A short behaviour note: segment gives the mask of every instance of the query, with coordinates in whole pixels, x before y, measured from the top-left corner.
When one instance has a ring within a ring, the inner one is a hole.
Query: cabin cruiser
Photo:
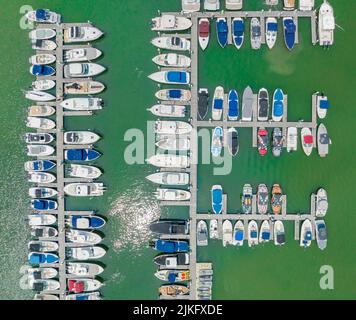
[[[186,113],[186,107],[182,105],[174,105],[168,104],[170,105],[164,104],[157,104],[152,106],[152,107],[147,109],[147,111],[149,111],[154,115],[158,116],[159,117],[176,117],[180,118],[185,117]]]
[[[103,32],[98,29],[99,28],[91,27],[85,27],[73,26],[71,27],[65,28],[63,32],[64,38],[64,42],[66,43],[79,42],[86,42],[93,41],[99,38],[103,35]]]
[[[185,151],[190,150],[190,139],[187,137],[174,136],[170,135],[165,135],[167,136],[162,136],[156,143],[157,147],[163,150],[176,151]]]
[[[45,252],[54,252],[58,250],[59,246],[57,242],[49,241],[30,241],[28,244],[28,248],[30,251]]]
[[[163,14],[162,16],[156,17],[151,20],[150,26],[152,31],[180,31],[189,29],[192,25],[192,23],[190,19],[183,17],[173,15],[169,14]]]
[[[88,97],[90,98],[73,98],[67,99],[61,102],[60,104],[63,108],[74,111],[87,111],[98,110],[102,109],[103,105],[103,100],[100,98],[94,98]]]
[[[218,221],[215,219],[211,219],[209,223],[209,233],[210,239],[217,239],[219,238]]]
[[[208,19],[206,18],[202,18],[200,19],[199,20],[198,30],[199,38],[199,44],[202,50],[205,50],[207,47],[209,43],[210,37],[210,23]]]
[[[241,120],[244,121],[251,121],[252,119],[252,114],[253,98],[253,94],[252,90],[250,86],[249,86],[244,90],[242,100],[242,115]]]
[[[319,249],[323,250],[326,248],[327,244],[327,231],[326,227],[325,222],[324,220],[315,220],[315,231],[317,244],[319,248]]]
[[[179,135],[184,134],[188,134],[192,131],[192,127],[189,123],[181,121],[162,121],[158,120],[155,124],[155,133],[160,134],[174,134]]]
[[[315,200],[316,210],[316,216],[319,217],[323,217],[326,215],[328,208],[328,199],[326,190],[322,188],[320,188],[317,192]]]
[[[31,236],[38,238],[49,239],[50,239],[54,238],[58,236],[58,232],[56,228],[54,227],[47,226],[43,225],[33,225],[35,226],[31,226]],[[55,219],[53,223],[57,222],[56,221]],[[43,216],[47,216],[47,214],[45,215],[41,215]],[[53,216],[52,216],[52,217],[56,218]]]
[[[261,24],[259,19],[255,17],[251,19],[250,32],[250,37],[251,45],[252,49],[256,49],[254,50],[260,49],[261,45],[262,38],[261,31]]]
[[[25,97],[28,99],[33,101],[46,102],[55,100],[57,98],[53,95],[42,91],[38,91],[32,90],[33,91],[28,91],[25,93]]]
[[[164,168],[188,168],[190,164],[190,159],[188,156],[180,155],[159,154],[158,154],[153,156],[146,160],[148,163],[157,167]]]
[[[69,161],[93,161],[97,159],[101,156],[101,153],[93,149],[71,149],[65,150],[64,155],[65,159]]]
[[[171,283],[178,282],[186,281],[190,280],[190,271],[188,270],[179,270],[170,269],[166,270],[158,270],[155,274],[155,275],[158,279],[163,281],[167,281]]]
[[[147,179],[152,182],[157,184],[168,185],[185,185],[189,184],[189,175],[188,173],[178,172],[157,172],[146,177],[146,179]]]
[[[313,230],[311,221],[308,219],[306,219],[302,224],[301,228],[300,237],[300,246],[306,248],[310,246],[313,239]]]
[[[241,200],[242,204],[242,213],[244,214],[248,214],[252,213],[252,203],[253,193],[252,188],[250,184],[245,184],[243,187],[243,191]]]
[[[39,23],[44,23],[59,24],[61,21],[61,15],[51,11],[47,9],[38,9],[36,10],[30,11],[25,14],[26,18],[30,21],[36,22]]]
[[[176,189],[157,188],[157,189],[154,195],[155,195],[156,199],[164,201],[186,201],[190,199],[191,198],[191,194],[189,191],[177,189]]]
[[[187,253],[179,252],[177,253],[161,254],[157,256],[153,259],[154,263],[160,266],[164,266],[166,268],[174,269],[180,266],[185,266],[189,265],[189,254]]]
[[[65,194],[70,195],[68,196],[85,197],[102,196],[104,193],[106,189],[103,183],[71,183],[66,185],[65,184],[64,190]]]
[[[26,126],[29,128],[45,130],[49,130],[54,129],[56,125],[54,121],[50,119],[46,118],[34,117],[27,117],[27,119]]]
[[[52,51],[56,49],[57,47],[57,45],[54,41],[50,40],[33,40],[32,43],[32,49],[35,50],[48,51]]]
[[[96,279],[87,278],[81,278],[79,279],[68,279],[68,291],[76,294],[86,292],[95,291],[99,289],[103,285],[100,281]]]
[[[288,127],[287,130],[287,152],[292,152],[297,150],[298,135],[297,128],[295,127]]]
[[[54,80],[40,79],[42,80],[37,80],[32,82],[32,89],[35,91],[46,91],[54,88],[56,84]],[[45,107],[50,107],[48,106],[42,106]],[[52,106],[51,108],[53,108]]]
[[[319,10],[318,28],[319,34],[319,42],[320,46],[329,46],[333,44],[334,40],[335,20],[334,16],[333,9],[329,3],[327,2],[329,1],[324,0],[324,1]]]
[[[190,101],[191,97],[191,92],[190,90],[182,89],[164,89],[157,91],[155,94],[156,98],[160,99],[161,100],[171,101],[175,101],[184,103]]]
[[[29,38],[32,40],[45,40],[50,39],[56,36],[56,31],[52,29],[46,28],[39,28],[32,30],[29,34]]]
[[[58,274],[58,273],[57,269],[49,267],[42,267],[34,268],[29,266],[25,266],[21,268],[20,272],[27,275],[27,276],[31,277],[36,280],[39,279],[49,279],[56,278]]]
[[[207,246],[208,244],[208,229],[207,224],[204,220],[200,220],[197,224],[197,246]]]
[[[91,216],[72,216],[66,220],[67,224],[71,227],[77,229],[81,229],[81,230],[85,229],[89,229],[93,230],[101,228],[105,225],[105,220],[98,216],[89,215]]]
[[[96,167],[87,165],[71,164],[67,166],[69,176],[73,177],[89,179],[96,179],[102,175],[102,173],[100,169]]]
[[[152,80],[160,83],[167,84],[189,84],[190,82],[190,73],[185,71],[160,71],[152,74],[147,77],[151,79]]]
[[[320,157],[325,157],[328,155],[329,151],[329,144],[331,144],[331,140],[329,136],[326,128],[324,124],[320,123],[322,124],[319,124],[317,132],[317,141],[318,153]]]
[[[54,141],[54,136],[48,133],[26,133],[25,138],[25,142],[29,144],[48,144]]]
[[[102,55],[102,51],[99,50],[95,48],[89,47],[87,48],[78,48],[67,50],[64,51],[63,58],[64,62],[77,62],[92,61],[98,58]]]
[[[95,263],[89,263],[71,262],[67,262],[66,265],[66,269],[67,275],[70,275],[76,277],[93,277],[99,275],[104,271],[103,267]]]
[[[103,257],[106,253],[106,251],[104,248],[97,246],[89,246],[87,247],[79,247],[75,248],[75,247],[67,249],[67,253],[70,258],[76,260],[88,260],[99,259]]]
[[[57,209],[58,207],[57,201],[45,199],[32,199],[31,202],[31,208],[37,211],[52,211]],[[37,251],[39,251],[38,249]]]
[[[312,133],[310,129],[305,127],[306,128],[302,128],[301,133],[301,142],[304,153],[308,156],[310,156],[311,152],[312,152],[313,146],[314,141]]]
[[[29,172],[28,177],[28,181],[33,183],[44,184],[55,182],[56,178],[53,174],[45,172]]]
[[[90,245],[94,245],[98,244],[102,241],[102,237],[98,234],[90,231],[78,230],[71,229],[71,230],[66,231],[66,240],[72,243]]]
[[[100,139],[99,135],[93,132],[87,131],[68,131],[64,133],[64,143],[66,144],[79,145],[92,144],[96,142]]]
[[[31,214],[33,215],[28,215],[28,222],[29,226],[33,227],[36,226],[47,226],[55,224],[57,220],[56,216],[48,214]]]
[[[190,41],[184,38],[183,38],[176,36],[164,36],[160,37],[156,37],[150,42],[155,46],[161,49],[173,50],[180,51],[185,51],[185,50],[189,51],[191,46]]]
[[[243,0],[226,0],[226,4],[225,2],[226,8],[228,10],[241,10],[243,5]]]
[[[31,198],[52,198],[56,196],[57,196],[58,193],[57,190],[53,189],[54,188],[38,187],[31,187],[33,188],[29,188],[29,192],[28,193]]]
[[[55,151],[54,147],[47,145],[34,144],[30,144],[26,146],[27,150],[27,156],[31,156],[40,157],[48,156],[52,155]]]
[[[159,234],[177,235],[182,234],[180,235],[188,234],[189,232],[189,222],[186,220],[158,220],[156,221],[151,223],[149,227],[151,231],[151,232]]]
[[[75,78],[86,77],[90,77],[98,75],[102,73],[106,70],[106,68],[98,64],[94,63],[71,63],[64,66],[64,77],[67,78]]]
[[[33,65],[48,65],[54,63],[56,60],[56,56],[52,54],[48,53],[40,53],[42,54],[37,54],[30,57],[29,59],[29,63]]]

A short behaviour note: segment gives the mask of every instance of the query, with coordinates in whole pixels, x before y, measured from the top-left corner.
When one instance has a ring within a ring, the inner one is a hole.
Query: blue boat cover
[[[278,24],[274,22],[270,22],[272,23],[268,23],[267,26],[267,30],[270,31],[278,31]]]
[[[234,21],[233,25],[233,29],[234,33],[235,36],[242,35],[244,31],[244,22],[239,20],[238,21]]]
[[[234,117],[238,116],[238,99],[237,92],[234,90],[230,90],[228,98],[229,98],[228,109],[228,114],[230,117]]]
[[[242,230],[238,230],[235,234],[235,240],[239,241],[243,240],[244,236],[244,232]]]
[[[33,201],[33,205],[34,209],[40,210],[44,210],[48,209],[48,203],[49,205],[48,201],[44,200],[36,199],[34,200]]]
[[[253,231],[255,230],[251,231],[250,236],[251,234],[251,238],[257,238],[257,231]]]
[[[34,171],[39,171],[41,167],[41,162],[40,160],[38,161],[34,161],[33,163],[33,167]]]
[[[157,240],[156,241],[155,249],[161,251],[168,253],[181,252],[187,252],[189,249],[188,243],[184,241],[172,241],[160,240],[161,239]]]
[[[219,214],[221,213],[222,207],[222,190],[220,189],[215,189],[212,191],[212,195],[213,209],[214,213]]]
[[[223,99],[214,99],[214,109],[222,109],[223,107]]]
[[[42,9],[38,9],[37,11],[36,9],[36,19],[41,20],[45,20],[46,18],[46,10]]]
[[[72,226],[75,228],[77,228],[77,223],[78,219],[82,219],[84,218],[88,220],[89,228],[99,228],[104,225],[104,221],[100,218],[95,216],[86,216],[88,217],[82,216],[73,216],[72,219]]]
[[[328,109],[330,108],[329,101],[327,100],[320,100],[320,109]]]
[[[283,97],[283,93],[281,89],[276,89],[276,91],[275,91],[273,99],[276,100],[283,101],[284,95]]]
[[[289,49],[292,49],[295,43],[295,37],[296,27],[292,19],[289,19],[284,21],[284,25],[285,31],[284,29],[285,36],[285,40],[286,44]]]
[[[167,80],[170,82],[182,83],[186,83],[187,81],[187,76],[186,72],[174,71],[168,71],[167,74]]]
[[[290,34],[294,34],[296,30],[296,27],[293,21],[292,20],[288,21],[290,20],[286,21],[285,25],[286,29],[286,33]]]
[[[168,277],[168,281],[171,282],[175,282],[176,278],[176,274],[174,273],[169,273]]]
[[[276,101],[274,102],[273,115],[276,116],[282,116],[283,114],[283,103],[280,101]]]
[[[225,20],[222,20],[218,21],[217,25],[217,29],[219,33],[226,33],[228,32],[228,28],[227,21]]]
[[[262,232],[262,239],[265,240],[269,240],[270,238],[270,232],[266,231]]]
[[[52,67],[43,65],[33,65],[32,70],[32,74],[35,75],[50,75],[54,73],[54,69]]]
[[[29,263],[32,264],[37,264],[44,263],[46,259],[45,258],[44,254],[32,253],[31,255],[30,253],[29,259]]]
[[[177,99],[181,98],[182,95],[181,90],[177,89],[172,89],[168,91],[168,94],[169,98]]]

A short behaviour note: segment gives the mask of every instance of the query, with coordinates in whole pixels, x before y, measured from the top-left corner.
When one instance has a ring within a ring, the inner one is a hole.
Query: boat
[[[217,157],[221,155],[221,153],[223,145],[223,129],[220,127],[215,127],[213,131],[212,138],[211,148],[211,152],[213,157]]]
[[[52,200],[38,199],[34,199],[32,200],[31,201],[31,206],[34,210],[41,211],[45,211],[56,210],[58,207],[57,201]]]
[[[271,239],[271,228],[270,224],[268,220],[264,220],[261,225],[260,227],[259,236],[259,243],[266,243],[270,241]]]
[[[256,221],[255,220],[251,220],[248,224],[248,246],[251,247],[257,245],[258,245],[258,226]]]
[[[153,107],[146,109],[149,111],[154,115],[160,117],[185,117],[186,113],[186,107],[182,105],[175,105],[157,104],[152,106]]]
[[[236,90],[230,90],[228,96],[228,119],[231,121],[237,121],[239,114],[239,106],[238,95]]]
[[[242,220],[238,220],[234,225],[233,236],[232,244],[236,246],[243,246],[244,238],[244,225]]]
[[[33,65],[48,65],[54,63],[56,60],[56,56],[52,54],[48,53],[42,53],[31,56],[29,59],[29,63]]]
[[[86,94],[84,95],[91,94],[96,94],[100,93],[105,89],[105,85],[100,82],[96,81],[92,81],[88,80],[90,81],[85,81],[66,83],[64,85],[64,93],[67,94]]]
[[[305,248],[310,246],[313,238],[312,224],[310,220],[308,219],[306,219],[302,224],[301,228],[300,239],[300,246]]]
[[[45,184],[54,182],[56,179],[56,178],[53,174],[45,172],[30,172],[28,175],[28,181],[34,183]]]
[[[92,61],[99,58],[102,54],[102,51],[99,50],[95,48],[89,47],[87,48],[78,48],[67,50],[64,51],[63,58],[64,62],[77,62]]]
[[[35,279],[37,280],[30,279],[29,282],[30,288],[35,291],[38,292],[44,293],[47,292],[52,292],[57,290],[60,288],[60,284],[59,281],[51,279],[52,280],[39,279]]]
[[[208,89],[204,88],[200,88],[198,92],[198,115],[201,120],[203,120],[207,114],[208,110],[209,96]]]
[[[75,98],[67,99],[60,103],[61,106],[66,109],[74,111],[89,111],[98,110],[102,109],[103,105],[103,100],[100,98],[94,98],[88,97],[90,98]]]
[[[104,33],[97,28],[92,26],[88,27],[73,26],[71,27],[65,28],[63,31],[64,42],[66,43],[79,42],[87,42],[96,40],[102,36],[103,34]]]
[[[197,224],[197,246],[207,246],[208,244],[208,229],[207,224],[204,220],[200,220]]]
[[[24,273],[35,280],[40,279],[48,280],[49,279],[56,278],[58,274],[58,273],[57,269],[49,267],[43,267],[33,268],[29,266],[24,266],[26,270],[22,270],[19,272]]]
[[[103,267],[95,263],[85,263],[71,262],[67,262],[66,265],[66,271],[67,275],[69,275],[77,277],[93,277],[99,275],[104,271]]]
[[[55,224],[57,220],[56,217],[57,216],[46,214],[31,214],[33,215],[28,215],[28,220],[29,226],[47,226]]]
[[[167,253],[184,252],[189,252],[189,243],[186,241],[174,240],[170,240],[156,239],[152,241],[151,241],[149,245],[155,250],[160,251]]]
[[[45,65],[32,65],[30,68],[30,72],[32,75],[39,76],[50,76],[54,74],[55,74],[55,70],[53,67]]]
[[[251,121],[252,119],[252,115],[253,97],[253,92],[250,86],[249,86],[244,90],[243,94],[242,103],[242,115],[241,120],[244,121]]]
[[[48,133],[26,133],[25,136],[25,142],[29,144],[48,144],[52,142],[53,142],[54,138],[53,135],[52,135]]]
[[[213,185],[211,189],[212,208],[214,213],[216,214],[220,214],[222,213],[223,201],[223,193],[221,185]]]
[[[323,217],[326,215],[328,208],[328,199],[326,190],[323,188],[319,188],[317,192],[315,200],[316,210],[316,217]]]
[[[317,244],[319,249],[323,250],[326,248],[327,244],[327,231],[326,227],[325,222],[324,220],[315,220],[315,231]]]
[[[211,11],[215,11],[220,10],[220,0],[204,0],[204,10]]]
[[[190,90],[182,89],[163,89],[156,92],[155,95],[157,99],[169,101],[186,102],[190,101],[191,97],[191,93]]]
[[[269,96],[268,91],[264,88],[263,88],[259,90],[258,97],[258,121],[268,121],[269,109]]]
[[[297,128],[295,127],[288,127],[287,130],[287,152],[292,152],[297,150],[298,135]]]
[[[68,292],[72,292],[76,294],[86,292],[95,291],[101,288],[103,284],[98,280],[97,279],[83,278],[81,279],[68,279]]]
[[[188,137],[184,137],[168,135],[169,136],[163,136],[163,138],[157,141],[156,144],[157,147],[163,150],[176,151],[185,151],[190,150],[190,140]]]
[[[51,89],[55,87],[56,84],[55,81],[51,80],[37,80],[33,82],[32,83],[32,89],[35,91],[46,91]],[[50,107],[48,106],[43,106],[46,107]]]
[[[40,23],[44,23],[59,24],[61,21],[61,15],[51,11],[47,9],[39,9],[31,11],[30,11],[25,14],[26,18],[30,21]]]
[[[151,79],[152,80],[160,83],[167,84],[189,84],[190,82],[190,73],[185,71],[160,71],[152,74],[147,77]]]
[[[171,283],[178,282],[186,281],[190,280],[190,271],[188,270],[176,270],[172,269],[170,270],[159,270],[154,274],[158,279],[163,281],[167,281]]]
[[[190,290],[189,289],[189,288],[183,285],[163,285],[159,287],[159,294],[163,296],[174,296],[174,297],[188,294]]]
[[[154,63],[160,66],[167,67],[175,67],[186,68],[190,67],[191,62],[190,58],[184,55],[175,53],[165,53],[167,54],[162,54],[155,56],[152,60]]]
[[[274,235],[274,244],[280,246],[285,244],[285,231],[284,226],[282,221],[278,220],[274,222],[274,231],[273,229]]]
[[[218,18],[216,22],[216,27],[217,37],[219,45],[223,48],[226,46],[228,38],[228,28],[227,19],[225,18]]]
[[[333,44],[334,43],[334,39],[335,21],[333,9],[331,5],[330,5],[328,1],[324,0],[324,1],[320,7],[319,12],[318,25],[319,41],[319,45],[322,46],[329,46]]]
[[[35,294],[33,301],[34,300],[59,300],[59,297],[55,295],[49,294]]]
[[[35,29],[29,32],[29,38],[32,40],[45,40],[50,39],[56,36],[56,31],[52,29],[46,28],[37,28],[39,29]]]
[[[44,264],[48,264],[55,263],[59,261],[59,259],[57,255],[52,253],[31,252],[30,252],[28,256],[28,260],[30,264],[37,264],[35,265]]]
[[[259,214],[267,214],[268,206],[269,199],[267,186],[264,184],[259,184],[257,190],[257,210]]]
[[[273,214],[279,214],[281,213],[283,200],[282,190],[279,184],[273,184],[272,190],[271,203],[272,210]]]
[[[301,142],[304,153],[308,156],[310,155],[313,149],[313,137],[312,133],[310,129],[305,127],[306,128],[302,128],[301,133]]]
[[[183,253],[179,252],[181,253],[161,254],[157,256],[153,259],[154,263],[160,266],[164,266],[166,268],[172,268],[174,269],[179,266],[185,266],[189,265],[189,254],[187,253]]]
[[[188,13],[198,11],[200,10],[200,0],[182,0],[182,11]]]
[[[239,150],[239,140],[238,133],[236,129],[232,127],[233,128],[229,128],[227,132],[227,141],[229,153],[233,156],[236,156]]]
[[[292,50],[294,48],[295,42],[296,26],[294,22],[292,17],[285,17],[283,18],[284,36],[286,47],[290,50]]]
[[[63,188],[65,194],[71,196],[81,197],[85,197],[102,196],[104,193],[106,189],[103,184],[104,183],[71,183],[66,185],[65,184],[64,190]]]
[[[187,18],[173,15],[169,14],[163,14],[162,16],[156,17],[151,20],[150,25],[152,31],[182,31],[191,28],[192,24],[191,20]]]
[[[226,0],[226,9],[229,10],[240,10],[242,9],[243,1],[244,0]]]
[[[318,127],[317,134],[318,139],[317,141],[318,153],[320,157],[325,157],[328,155],[329,151],[329,144],[331,144],[331,141],[326,129],[325,125],[321,123]]]
[[[58,232],[56,228],[47,226],[39,225],[37,226],[31,226],[31,236],[38,238],[47,239],[49,239],[54,238],[58,236]],[[41,215],[44,216],[49,216],[47,215]],[[54,222],[52,223],[55,223],[55,219]]]
[[[225,247],[230,244],[233,244],[233,236],[232,238],[233,229],[232,224],[230,220],[224,220],[223,224],[222,225],[223,236],[222,239],[223,243],[223,247]]]
[[[179,135],[188,134],[192,131],[192,127],[189,123],[181,121],[161,121],[159,120],[155,122],[155,128],[154,132],[158,134],[174,134]]]
[[[98,151],[91,149],[68,149],[70,150],[65,150],[65,159],[71,161],[93,161],[99,158],[101,155]]]
[[[299,10],[304,11],[309,11],[313,10],[315,2],[314,0],[299,0]]]
[[[248,214],[252,213],[252,199],[253,195],[252,188],[250,184],[244,184],[243,189],[241,201],[242,203],[242,213],[244,214]]]
[[[57,44],[54,41],[50,40],[34,40],[36,41],[32,41],[32,49],[35,50],[48,51],[52,51],[56,49],[57,48]]]
[[[272,152],[275,157],[279,157],[282,151],[283,146],[284,142],[284,139],[282,131],[280,128],[274,128],[273,131],[272,150]]]
[[[151,40],[151,43],[158,48],[163,49],[179,51],[189,51],[191,46],[190,41],[184,38],[183,38],[176,36],[163,36],[161,37],[157,37]]]
[[[66,168],[68,168],[68,172],[69,176],[73,177],[89,179],[96,179],[102,175],[102,173],[100,169],[94,166],[85,165],[71,164]]]
[[[224,100],[224,88],[221,86],[217,86],[214,92],[214,94],[212,108],[212,119],[215,120],[220,120],[222,115]]]
[[[277,38],[278,26],[277,19],[273,17],[268,17],[266,20],[266,43],[269,49],[272,49],[274,46],[276,42]]]
[[[32,90],[34,91],[28,91],[25,93],[25,97],[30,100],[34,101],[45,102],[52,101],[56,99],[56,97],[49,93],[41,91],[36,91]]]
[[[68,249],[67,253],[70,258],[76,260],[84,260],[82,261],[89,260],[94,260],[102,258],[106,253],[106,251],[104,248],[97,246],[90,246],[86,247],[74,247],[68,248]]]
[[[190,164],[190,160],[189,157],[182,155],[157,154],[157,155],[152,156],[148,159],[146,160],[148,163],[157,167],[164,168],[188,168]]]
[[[239,49],[242,47],[244,40],[244,36],[245,30],[244,32],[245,26],[244,19],[242,18],[233,18],[232,23],[232,35],[234,44],[237,49]]]
[[[290,11],[295,9],[295,4],[296,0],[284,0],[284,5],[283,9],[286,10],[290,10]]]
[[[218,225],[218,221],[215,219],[211,219],[209,222],[209,233],[210,239],[217,239],[219,238]]]
[[[146,177],[146,179],[147,179],[152,182],[157,184],[168,185],[185,185],[189,184],[190,178],[188,173],[178,172],[157,172]]]
[[[58,193],[57,190],[51,188],[41,187],[32,187],[34,188],[29,188],[29,192],[28,193],[31,198],[52,198],[56,196],[57,196]]]
[[[68,131],[64,133],[64,144],[81,145],[92,144],[98,141],[101,137],[97,134],[93,132],[87,131]]]
[[[152,222],[149,227],[151,232],[159,234],[177,235],[180,234],[185,235],[189,233],[189,225],[188,221],[184,220],[159,220]]]
[[[189,191],[177,189],[176,189],[157,188],[156,192],[154,194],[157,200],[168,201],[186,201],[190,199],[191,198],[191,194]]]
[[[67,219],[67,222],[69,226],[73,228],[82,230],[85,229],[98,229],[102,228],[105,224],[105,220],[102,218],[98,216],[91,215],[89,216],[72,216]]]
[[[210,24],[209,19],[205,18],[200,18],[199,21],[198,28],[199,44],[202,50],[205,50],[207,47],[209,43],[210,37]]]
[[[272,115],[272,120],[275,121],[281,121],[283,116],[284,110],[284,94],[282,90],[283,89],[277,89],[275,90],[273,96]]]
[[[257,139],[258,151],[261,156],[262,156],[266,155],[268,148],[268,131],[264,128],[259,128],[257,134]]]
[[[94,63],[71,63],[64,66],[64,77],[67,78],[73,78],[90,77],[98,75],[102,73],[106,70],[106,68],[98,64]]]
[[[84,293],[76,294],[69,294],[65,296],[65,300],[101,300],[100,293],[101,292],[95,291],[93,292]]]
[[[27,156],[31,156],[40,157],[48,156],[52,155],[55,151],[54,147],[46,145],[34,144],[29,144],[31,145],[27,145]]]
[[[98,244],[102,241],[102,237],[98,234],[90,231],[78,230],[71,229],[71,230],[66,231],[66,241],[68,241],[72,243],[88,245],[94,245]]]
[[[58,243],[51,241],[30,241],[28,244],[28,248],[30,251],[43,252],[52,252],[57,251],[59,247]]]
[[[50,119],[37,117],[27,117],[27,119],[26,126],[29,128],[45,130],[49,130],[54,129],[56,125],[54,121]]]
[[[256,50],[261,48],[262,37],[261,32],[261,24],[259,19],[255,17],[251,19],[250,30],[250,34],[251,48]]]
[[[326,117],[327,113],[327,111],[330,107],[329,101],[327,97],[328,96],[321,95],[317,95],[317,114],[320,119],[324,119]]]

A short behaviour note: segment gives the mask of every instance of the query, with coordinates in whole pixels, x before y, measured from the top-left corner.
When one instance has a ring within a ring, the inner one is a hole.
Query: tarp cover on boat
[[[240,230],[236,232],[235,235],[235,240],[240,241],[242,241],[244,237],[244,232],[241,230]]]
[[[236,21],[234,21],[233,26],[233,30],[235,35],[238,34],[242,34],[244,31],[244,22],[240,20]]]
[[[37,10],[36,11],[36,19],[40,20],[44,20],[46,19],[46,15],[47,11],[43,9],[39,9]]]
[[[267,30],[270,31],[278,31],[278,24],[274,22],[270,22],[272,23],[268,23],[267,26]]]
[[[250,234],[251,238],[257,238],[257,231],[253,230],[253,232],[252,230]]]
[[[327,100],[320,100],[320,109],[328,109],[330,108],[329,101]]]
[[[44,255],[42,254],[33,253],[30,255],[29,262],[32,264],[38,264],[46,262],[44,261],[46,260]]]
[[[182,98],[181,97],[182,95],[181,90],[177,89],[172,89],[168,91],[169,98],[176,99]]]
[[[167,79],[169,82],[186,83],[187,81],[187,76],[186,72],[173,71],[169,71],[168,73],[167,71]]]
[[[169,273],[168,277],[168,281],[171,282],[175,282],[176,278],[176,274],[174,273]]]
[[[220,213],[222,208],[222,190],[220,189],[216,189],[212,191],[213,209],[215,213]]]
[[[214,99],[214,109],[222,109],[223,107],[223,99]]]
[[[281,101],[277,101],[275,102],[274,103],[274,109],[273,107],[274,116],[282,116],[283,114],[283,103]]]

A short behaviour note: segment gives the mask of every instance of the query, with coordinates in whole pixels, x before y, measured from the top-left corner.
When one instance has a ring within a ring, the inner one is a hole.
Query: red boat
[[[205,50],[208,45],[210,36],[210,24],[208,19],[207,18],[203,18],[199,20],[198,32],[199,34],[199,44],[202,50]]]
[[[261,156],[263,156],[267,153],[268,145],[268,131],[264,128],[259,128],[258,131],[257,143],[258,147],[258,151]]]

